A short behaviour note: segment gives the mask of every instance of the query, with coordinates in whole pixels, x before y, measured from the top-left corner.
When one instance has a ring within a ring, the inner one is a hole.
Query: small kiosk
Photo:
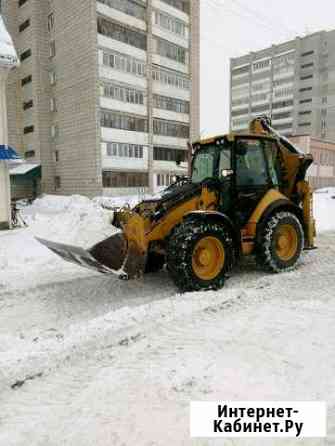
[[[8,76],[10,70],[18,66],[19,62],[12,40],[6,29],[2,16],[0,14],[0,229],[7,229],[11,227],[11,199],[10,186],[9,163],[19,159],[19,157],[14,149],[10,148],[8,145],[7,108],[6,101],[6,84]]]

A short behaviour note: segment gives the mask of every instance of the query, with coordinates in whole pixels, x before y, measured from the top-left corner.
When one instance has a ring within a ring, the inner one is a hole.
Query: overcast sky
[[[202,136],[227,132],[229,128],[229,59],[246,53],[264,48],[293,38],[324,29],[327,30],[335,28],[335,0],[330,0],[200,0],[201,8],[201,126]]]

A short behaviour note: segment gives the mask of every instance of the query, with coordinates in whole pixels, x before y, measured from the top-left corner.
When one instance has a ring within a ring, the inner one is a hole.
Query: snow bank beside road
[[[59,242],[89,247],[101,240],[110,236],[116,230],[111,226],[112,216],[112,212],[105,210],[97,203],[85,197],[76,195],[67,197],[63,196],[53,196],[48,195],[36,200],[32,205],[23,210],[22,214],[25,220],[28,224],[33,235]]]

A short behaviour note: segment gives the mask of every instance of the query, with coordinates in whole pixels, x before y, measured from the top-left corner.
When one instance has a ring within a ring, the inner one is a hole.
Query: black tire
[[[265,222],[260,235],[260,240],[256,252],[256,260],[258,265],[267,271],[276,273],[294,270],[301,255],[304,245],[304,233],[299,219],[293,214],[286,211],[282,211],[273,215]],[[279,249],[278,244],[280,235],[284,225],[289,226],[296,235],[297,239],[292,244],[292,255],[284,259],[279,253]]]
[[[164,266],[166,262],[165,256],[157,253],[155,252],[149,252],[146,265],[145,272],[146,273],[153,273],[158,272],[163,269]]]
[[[215,290],[223,287],[225,280],[225,273],[232,268],[233,262],[233,242],[230,232],[224,225],[214,222],[203,220],[187,219],[175,228],[169,239],[167,250],[167,267],[170,275],[176,285],[182,292],[214,289]],[[199,241],[208,237],[214,239],[220,243],[224,250],[224,264],[216,276],[210,280],[203,280],[195,274],[192,263],[194,251]]]

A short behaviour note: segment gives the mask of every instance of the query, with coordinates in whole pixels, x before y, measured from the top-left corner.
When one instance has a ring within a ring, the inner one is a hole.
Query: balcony
[[[97,0],[97,12],[102,15],[106,17],[110,18],[118,22],[124,23],[132,27],[138,28],[143,31],[147,30],[145,19],[146,11],[143,7],[144,14],[136,14],[136,12],[129,14],[132,12],[130,7],[127,8],[127,0]],[[120,6],[118,7],[113,7],[113,5]]]

